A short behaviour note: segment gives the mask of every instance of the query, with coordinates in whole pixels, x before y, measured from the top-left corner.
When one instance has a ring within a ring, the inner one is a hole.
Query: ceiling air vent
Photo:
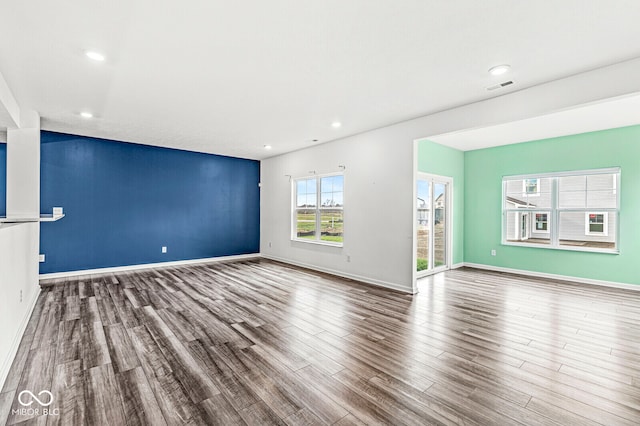
[[[513,81],[510,80],[502,83],[487,87],[486,89],[490,91],[501,88],[506,87],[513,84]]]

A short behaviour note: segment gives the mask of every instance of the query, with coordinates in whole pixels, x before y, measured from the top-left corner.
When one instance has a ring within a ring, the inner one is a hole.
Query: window
[[[608,232],[608,214],[604,212],[590,212],[585,214],[585,235],[594,235],[607,236]]]
[[[342,245],[344,222],[343,214],[344,196],[344,176],[340,174],[298,179],[294,180],[294,228],[292,232],[292,240],[314,242],[335,245]]]
[[[540,180],[537,178],[528,178],[522,180],[523,184],[523,195],[536,196],[540,194]]]
[[[538,232],[542,232],[547,233],[549,232],[548,223],[548,214],[546,213],[535,213],[535,225],[533,230],[532,231],[533,233]]]
[[[513,176],[503,177],[503,244],[522,245],[560,249],[618,253],[618,234],[620,168],[593,170],[534,175]]]
[[[316,179],[304,179],[296,181],[296,237],[304,239],[315,239],[317,208],[317,184]]]

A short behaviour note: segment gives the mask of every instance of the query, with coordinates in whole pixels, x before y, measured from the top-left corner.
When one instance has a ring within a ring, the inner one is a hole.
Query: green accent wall
[[[418,141],[418,171],[431,174],[449,177],[453,178],[453,222],[452,226],[453,238],[453,264],[464,262],[464,240],[465,178],[465,163],[464,152],[451,148],[426,140]]]
[[[438,150],[431,146],[425,147],[425,159],[419,167],[438,169],[437,174],[451,175],[446,170],[447,162],[453,162],[451,169],[464,175],[464,262],[614,282],[640,284],[640,269],[637,264],[640,259],[640,125],[614,129],[464,152],[464,171],[460,172],[454,155],[445,150],[441,150],[445,159],[441,168],[436,167],[437,160]],[[501,216],[502,176],[591,169],[621,166],[620,199],[620,222],[619,255],[501,245]],[[497,249],[497,257],[490,256],[491,249]],[[420,151],[419,159],[424,158]]]

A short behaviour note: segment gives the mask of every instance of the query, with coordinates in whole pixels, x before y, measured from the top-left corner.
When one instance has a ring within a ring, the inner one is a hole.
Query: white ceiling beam
[[[481,101],[447,110],[405,122],[399,125],[415,133],[422,132],[420,139],[429,139],[433,137],[517,121],[554,113],[629,95],[640,93],[640,81],[637,77],[640,73],[640,58],[630,60],[545,83],[490,99]]]
[[[6,123],[8,127],[21,127],[20,114],[20,108],[3,75],[0,72],[0,107],[5,111],[10,123]]]

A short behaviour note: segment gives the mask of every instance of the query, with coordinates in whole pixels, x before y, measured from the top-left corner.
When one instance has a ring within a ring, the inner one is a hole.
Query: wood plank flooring
[[[421,280],[421,293],[411,296],[262,259],[243,261],[76,278],[44,287],[8,378],[0,394],[0,424],[75,425],[203,425],[324,424],[347,425],[378,424],[407,425],[427,424],[504,425],[640,425],[640,293],[466,269],[451,271]],[[37,401],[30,406],[41,410],[24,410],[17,397],[23,391],[51,390],[54,400],[46,415]]]

